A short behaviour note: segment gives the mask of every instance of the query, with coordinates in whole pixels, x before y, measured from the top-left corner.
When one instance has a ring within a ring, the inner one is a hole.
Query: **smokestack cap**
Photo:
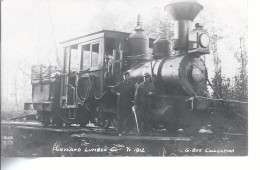
[[[193,21],[201,10],[203,9],[203,6],[196,2],[177,2],[169,4],[165,7],[165,10],[169,12],[169,13],[173,18],[175,20],[188,20]]]

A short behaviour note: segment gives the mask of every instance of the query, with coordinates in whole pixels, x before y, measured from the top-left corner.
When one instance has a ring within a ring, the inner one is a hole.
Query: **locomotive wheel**
[[[56,121],[56,126],[59,127],[63,127],[63,122],[59,121],[57,123]]]
[[[63,122],[61,118],[59,117],[57,112],[55,112],[55,122],[56,126],[61,128],[62,126],[63,128]]]
[[[80,123],[80,125],[79,123],[80,127],[86,127],[86,123]]]
[[[98,122],[98,126],[102,128],[108,129],[109,128],[111,124],[111,120],[109,119],[101,118],[103,119],[99,119]]]
[[[70,127],[71,125],[71,123],[65,123],[65,127]]]
[[[60,116],[60,112],[56,109],[54,110],[51,112],[50,112],[52,119],[52,124],[55,124],[55,126],[60,128],[63,127],[63,121]]]
[[[48,126],[50,123],[50,115],[48,115],[48,112],[44,111],[40,111],[39,114],[40,118],[40,122],[41,122],[43,126]]]
[[[114,129],[117,130],[118,124],[117,118],[115,117],[113,117],[111,121],[111,124]]]
[[[43,118],[44,120],[42,122],[43,126],[45,127],[49,125],[49,124],[46,119],[47,118]]]
[[[95,119],[95,125],[101,128],[102,128],[106,129],[110,127],[111,123],[111,118],[108,117],[104,115],[104,113],[100,114],[98,118]]]
[[[177,124],[168,123],[167,122],[164,126],[167,131],[170,132],[174,133],[178,131],[178,129],[179,129]]]
[[[194,135],[198,135],[197,134],[200,129],[201,125],[201,118],[199,114],[200,113],[194,112],[196,111],[187,110],[182,113],[184,118],[183,123],[184,127],[183,125],[184,134],[188,136]]]

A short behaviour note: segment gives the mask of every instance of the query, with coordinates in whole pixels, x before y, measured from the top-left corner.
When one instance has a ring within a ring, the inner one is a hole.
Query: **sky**
[[[65,40],[71,38],[89,33],[92,31],[97,31],[93,27],[95,24],[95,16],[104,17],[111,16],[111,13],[120,15],[119,25],[132,20],[135,20],[138,13],[140,13],[143,19],[144,28],[146,22],[152,22],[150,19],[154,8],[161,8],[164,13],[164,7],[170,2],[175,2],[170,0],[130,0],[132,1],[124,0],[50,0],[3,0],[2,4],[3,10],[2,15],[3,30],[2,28],[3,42],[3,55],[13,58],[19,58],[36,62],[45,62],[47,57],[51,62],[54,57],[55,53],[53,41],[56,41],[56,46],[60,42]],[[217,1],[211,0],[199,0],[206,10],[214,12],[217,21],[228,29],[230,30],[237,29],[233,32],[239,31],[238,27],[244,22],[247,22],[247,0],[221,0]],[[131,32],[131,30],[124,30],[127,32]]]
[[[135,23],[137,14],[141,14],[144,29],[148,23],[153,22],[152,17],[155,12],[167,13],[163,10],[166,5],[176,1],[170,0],[78,0],[2,0],[2,59],[2,73],[1,77],[2,81],[2,94],[11,95],[14,88],[18,88],[23,91],[23,88],[29,88],[30,82],[22,86],[18,83],[27,79],[30,73],[31,65],[38,64],[44,64],[55,63],[55,49],[57,49],[61,57],[59,42],[72,38],[88,34],[89,33],[101,30],[103,25],[108,25],[113,23],[113,16],[117,16],[116,25],[118,27],[131,23]],[[233,77],[236,73],[237,66],[234,58],[229,46],[238,44],[237,36],[241,33],[241,29],[247,22],[247,0],[198,0],[204,7],[203,11],[212,12],[215,23],[223,28],[223,32],[230,37],[226,42],[224,41],[219,44],[221,51],[219,55],[222,61],[222,66],[227,77]],[[211,58],[208,58],[208,68],[213,67]],[[213,73],[212,68],[208,71],[211,77]],[[101,20],[105,23],[97,23],[98,20]],[[122,30],[126,32],[130,32],[133,30]],[[114,30],[113,25],[109,29]]]

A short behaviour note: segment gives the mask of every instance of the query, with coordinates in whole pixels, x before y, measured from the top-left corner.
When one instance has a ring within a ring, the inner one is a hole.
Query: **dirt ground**
[[[224,134],[220,136],[217,136],[211,133],[200,133],[195,137],[189,137],[189,141],[165,141],[137,140],[139,141],[131,140],[121,140],[119,136],[117,140],[113,140],[98,138],[90,138],[84,137],[84,134],[76,134],[76,138],[74,133],[65,133],[46,131],[37,131],[2,127],[2,132],[5,131],[2,135],[1,156],[4,157],[57,157],[86,157],[129,156],[137,157],[142,156],[149,157],[153,156],[157,157],[166,156],[246,156],[248,153],[248,136],[235,134],[235,135]],[[182,137],[183,135],[180,131],[176,136]]]

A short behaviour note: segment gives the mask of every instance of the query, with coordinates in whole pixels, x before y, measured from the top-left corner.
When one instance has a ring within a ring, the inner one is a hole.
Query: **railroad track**
[[[14,128],[31,130],[40,131],[58,132],[59,132],[77,133],[78,132],[110,132],[114,130],[112,129],[103,129],[97,128],[93,126],[89,126],[84,128],[77,126],[64,127],[60,128],[53,126],[44,126],[40,123],[32,122],[3,122],[2,121],[1,126],[4,127]]]
[[[124,136],[117,136],[117,134],[114,129],[103,129],[93,126],[88,126],[84,128],[77,126],[64,127],[60,128],[49,126],[45,127],[39,123],[25,122],[2,122],[1,125],[2,127],[15,128],[21,130],[49,132],[54,132],[67,133],[71,134],[72,137],[77,138],[101,139],[104,140],[150,140],[161,141],[188,141],[191,139],[188,137],[183,137],[180,132],[178,135],[174,134],[170,134],[165,131],[154,131],[149,133],[145,135],[140,136],[135,134],[131,134]]]
[[[83,128],[79,126],[73,126],[59,128],[52,126],[43,126],[42,124],[34,122],[2,122],[1,125],[2,128],[15,128],[21,130],[35,131],[44,132],[49,132],[66,133],[71,134],[71,137],[78,138],[100,139],[103,140],[149,140],[160,141],[191,141],[190,137],[184,137],[181,129],[179,132],[174,134],[168,133],[164,130],[148,132],[150,133],[143,135],[130,134],[123,136],[118,137],[114,129],[102,129],[98,127],[91,125]],[[199,134],[200,135],[212,135],[212,132],[210,130],[200,129]],[[230,133],[223,133],[223,135],[234,136],[242,136],[246,134]]]

